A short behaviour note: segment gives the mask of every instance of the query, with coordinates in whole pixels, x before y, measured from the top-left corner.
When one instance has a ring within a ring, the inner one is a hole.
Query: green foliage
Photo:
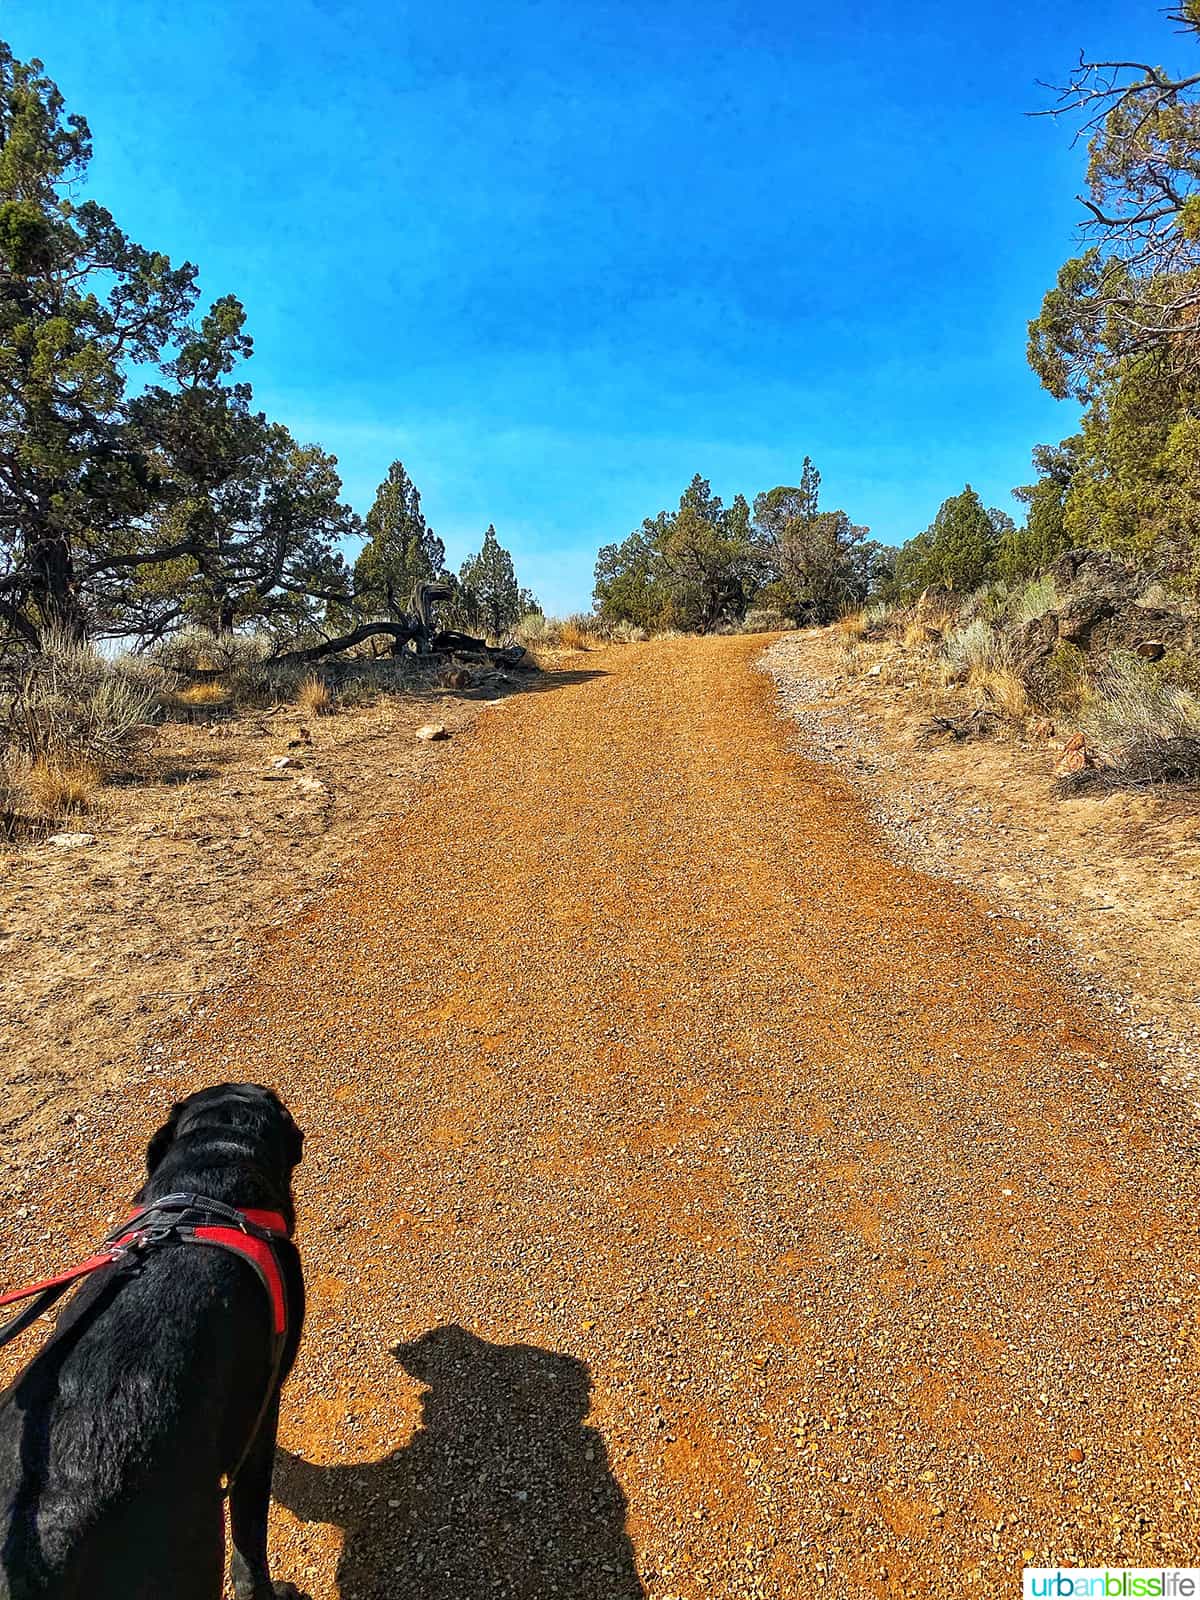
[[[603,546],[598,553],[595,571],[594,601],[598,611],[611,622],[622,622],[653,632],[666,625],[669,600],[660,558],[660,546],[669,514],[664,512],[654,519],[649,518],[622,543]]]
[[[395,616],[408,609],[415,584],[441,577],[445,569],[445,547],[428,526],[422,513],[420,494],[399,460],[394,460],[366,518],[367,543],[354,565],[354,590],[359,609],[364,613]]]
[[[995,562],[996,576],[1005,582],[1015,583],[1045,571],[1072,543],[1066,524],[1066,505],[1083,441],[1080,436],[1072,436],[1057,446],[1039,445],[1034,448],[1033,460],[1038,476],[1034,483],[1016,488],[1012,493],[1028,507],[1024,526],[1012,529],[1000,537]]]
[[[678,509],[648,519],[622,543],[602,547],[596,565],[595,602],[602,617],[654,632],[672,628],[705,633],[720,624],[740,622],[752,606],[813,622],[832,620],[845,606],[863,601],[886,569],[887,553],[841,511],[819,511],[820,475],[807,457],[797,486],[778,486],[755,497],[753,512],[740,494],[727,508],[698,474],[681,496]]]
[[[61,95],[36,61],[23,65],[0,43],[0,464],[6,491],[0,499],[0,622],[30,648],[50,629],[154,639],[192,621],[222,632],[249,621],[286,635],[312,625],[323,609],[348,602],[349,577],[337,543],[357,531],[357,518],[342,502],[335,458],[315,446],[304,446],[251,407],[251,389],[230,376],[252,348],[239,301],[226,295],[194,324],[196,270],[133,243],[96,201],[75,202],[92,150],[84,119],[66,115]]]
[[[1158,571],[1181,587],[1200,593],[1200,320],[1195,317],[1200,265],[1200,74],[1174,75],[1150,63],[1080,61],[1060,95],[1059,111],[1075,111],[1088,138],[1086,251],[1063,266],[1030,328],[1029,360],[1045,387],[1057,397],[1073,396],[1086,406],[1081,433],[1038,462],[1040,481],[1019,492],[1029,504],[1028,528],[1000,558],[1002,575],[1013,578],[1035,571],[1069,544],[1105,547]],[[1189,4],[1176,16],[1192,45],[1200,32],[1200,11]]]
[[[0,42],[0,463],[6,490],[0,501],[0,617],[28,643],[36,642],[38,630],[56,626],[82,632],[88,579],[118,533],[147,508],[152,492],[152,467],[124,406],[128,367],[155,359],[171,339],[181,336],[195,300],[194,267],[173,268],[166,257],[134,244],[96,202],[76,203],[73,196],[91,158],[90,134],[82,117],[66,115],[61,95],[38,61],[22,63]]]
[[[944,501],[930,527],[915,536],[898,552],[893,585],[895,596],[909,601],[928,589],[965,594],[981,586],[992,576],[998,547],[1014,533],[1012,521],[1002,510],[985,510],[977,493],[968,484],[961,493]]]
[[[459,591],[453,611],[463,627],[480,627],[490,639],[500,639],[513,629],[523,616],[540,609],[533,595],[518,584],[511,554],[500,545],[494,526],[489,525],[479,552],[462,564],[459,576]]]
[[[1019,624],[1039,619],[1055,609],[1058,599],[1054,579],[1049,574],[1029,580],[1006,596],[1004,603],[1004,611],[1009,623]]]

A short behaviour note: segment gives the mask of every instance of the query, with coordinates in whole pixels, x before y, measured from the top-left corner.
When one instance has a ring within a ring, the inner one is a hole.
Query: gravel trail
[[[97,1139],[71,1183],[117,1197],[169,1092],[233,1075],[278,1085],[309,1135],[297,1188],[312,1313],[300,1364],[285,1397],[274,1534],[277,1570],[320,1600],[606,1600],[1018,1593],[1023,1563],[1197,1563],[1197,1137],[1181,1106],[1028,949],[1022,930],[967,891],[895,864],[844,777],[796,756],[750,639],[681,640],[589,654],[587,669],[488,711],[442,771],[325,900],[268,941],[253,972],[171,1040],[172,1081],[156,1078],[117,1142]]]

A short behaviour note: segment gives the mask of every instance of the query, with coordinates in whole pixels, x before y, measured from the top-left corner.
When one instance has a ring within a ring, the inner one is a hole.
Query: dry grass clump
[[[869,625],[866,619],[865,610],[859,609],[843,615],[834,625],[835,631],[847,638],[853,640],[861,640],[865,635]]]
[[[196,707],[211,706],[227,703],[231,699],[229,689],[213,679],[185,686],[175,692],[172,698],[183,705]]]
[[[510,636],[517,642],[528,646],[532,643],[545,650],[586,650],[606,639],[608,626],[593,614],[576,613],[561,619],[543,617],[539,614],[523,619]]]
[[[309,674],[300,685],[296,695],[296,704],[302,714],[313,717],[331,715],[335,708],[334,698],[327,682],[314,674]]]
[[[864,653],[860,639],[842,631],[835,630],[833,641],[833,654],[836,667],[843,673],[849,673],[857,670],[864,658]]]
[[[36,809],[48,817],[55,818],[71,813],[86,813],[95,806],[103,781],[103,774],[97,766],[87,763],[64,766],[42,758],[32,763],[25,778],[25,787]]]
[[[969,680],[970,684],[981,691],[989,702],[1008,718],[1016,722],[1022,721],[1029,715],[1030,705],[1025,684],[1019,676],[1007,666],[980,667],[972,671]]]
[[[1084,699],[1079,718],[1082,731],[1107,756],[1113,768],[1130,782],[1144,783],[1200,779],[1200,698],[1169,680],[1151,664],[1126,651],[1115,651]]]
[[[597,641],[598,631],[594,619],[581,614],[575,614],[564,619],[557,625],[558,641],[561,647],[570,650],[587,650]]]
[[[940,634],[928,624],[914,619],[905,624],[902,640],[905,650],[916,651],[927,649],[940,638]]]

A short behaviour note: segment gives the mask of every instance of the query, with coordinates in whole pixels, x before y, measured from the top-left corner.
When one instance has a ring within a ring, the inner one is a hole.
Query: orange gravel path
[[[327,901],[265,947],[255,971],[171,1042],[184,1087],[231,1075],[278,1085],[309,1134],[297,1187],[312,1312],[305,1345],[285,1401],[274,1532],[278,1575],[342,1600],[617,1600],[744,1596],[1018,1594],[1022,1563],[1200,1563],[1195,1497],[1200,1451],[1195,1423],[1197,1138],[1182,1109],[978,898],[892,863],[843,779],[797,758],[747,639],[666,641],[589,655],[586,674],[567,675],[493,709]],[[93,1150],[101,1190],[134,1165],[162,1103]]]

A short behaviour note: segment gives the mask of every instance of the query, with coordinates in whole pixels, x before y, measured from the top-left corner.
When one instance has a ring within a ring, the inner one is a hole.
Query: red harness
[[[288,1336],[287,1294],[275,1244],[291,1236],[286,1219],[280,1213],[251,1209],[239,1210],[204,1196],[175,1193],[155,1200],[137,1209],[107,1237],[101,1249],[65,1272],[0,1296],[0,1307],[24,1300],[33,1302],[0,1330],[0,1349],[17,1336],[74,1284],[105,1266],[131,1264],[156,1245],[177,1241],[225,1249],[246,1261],[254,1270],[267,1295],[272,1318],[271,1371],[266,1397],[242,1455],[227,1480],[227,1490],[244,1462],[274,1395]]]
[[[287,1331],[287,1302],[282,1273],[271,1240],[290,1237],[286,1220],[280,1213],[251,1209],[236,1211],[200,1196],[176,1195],[137,1209],[105,1242],[101,1250],[62,1273],[0,1296],[0,1308],[51,1290],[61,1291],[102,1267],[122,1261],[156,1243],[172,1238],[221,1247],[243,1257],[253,1266],[269,1297],[274,1337],[284,1337]],[[142,1220],[159,1212],[179,1209],[184,1212],[177,1221],[146,1228]],[[234,1222],[197,1223],[186,1220],[192,1212],[207,1216],[232,1216]],[[0,1329],[0,1345],[6,1342]]]

